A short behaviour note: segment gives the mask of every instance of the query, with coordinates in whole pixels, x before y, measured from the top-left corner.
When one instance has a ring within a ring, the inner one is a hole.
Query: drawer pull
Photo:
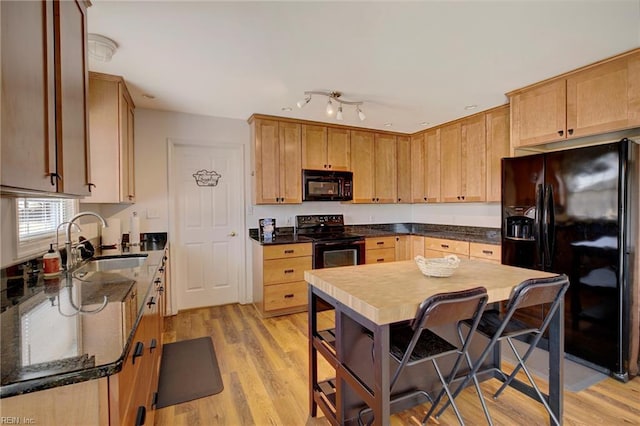
[[[384,258],[379,258],[375,260],[378,262],[384,262]]]
[[[491,250],[482,250],[482,253],[488,255],[493,255],[493,251]]]
[[[293,298],[294,296],[294,294],[286,294],[285,293],[284,298]]]
[[[378,245],[384,245],[384,241],[379,241],[375,243]]]
[[[151,354],[155,348],[156,350],[157,344],[157,340],[154,338],[152,338],[150,342],[150,345],[149,347]]]
[[[293,273],[294,271],[294,269],[286,269],[288,270],[284,270],[285,275],[286,274],[289,273]]]
[[[154,281],[155,284],[157,285],[161,283],[161,279],[160,278],[156,278]]]
[[[144,345],[141,341],[136,342],[136,343],[132,357],[132,364],[136,364],[135,363],[136,358],[142,356],[143,354],[144,349]]]
[[[449,247],[449,245],[445,244],[441,244],[441,247],[445,249],[448,249]]]
[[[162,266],[159,268],[159,272],[164,272],[164,266]]]
[[[146,407],[144,406],[139,406],[137,411],[135,423],[135,426],[141,426],[145,424],[146,414]]]
[[[288,250],[284,250],[284,254],[293,254],[294,252],[294,250],[292,249],[286,249]]]

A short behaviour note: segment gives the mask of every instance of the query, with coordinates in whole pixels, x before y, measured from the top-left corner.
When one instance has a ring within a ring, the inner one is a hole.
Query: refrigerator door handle
[[[544,194],[542,229],[542,240],[544,251],[543,259],[544,269],[550,269],[552,262],[552,256],[554,249],[555,240],[554,236],[555,232],[554,204],[553,197],[553,189],[551,185],[545,185]]]
[[[536,253],[538,253],[540,261],[537,266],[541,269],[544,267],[544,257],[542,247],[542,239],[543,233],[541,228],[541,224],[543,219],[544,205],[543,207],[544,197],[543,184],[538,184],[536,188],[536,210],[534,220],[534,235],[536,247]]]

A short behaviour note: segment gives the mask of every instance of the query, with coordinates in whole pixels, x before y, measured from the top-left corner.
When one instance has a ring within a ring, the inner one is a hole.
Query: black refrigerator
[[[565,298],[565,350],[567,357],[623,380],[627,380],[630,359],[631,317],[630,307],[633,291],[634,259],[637,254],[636,228],[638,211],[637,146],[632,140],[624,139],[619,142],[512,158],[502,159],[502,264],[566,274],[570,279],[570,286]],[[519,312],[518,319],[532,322],[543,315],[545,307],[535,307]]]

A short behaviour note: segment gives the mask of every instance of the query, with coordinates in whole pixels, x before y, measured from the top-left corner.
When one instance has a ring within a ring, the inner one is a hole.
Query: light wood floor
[[[164,343],[205,336],[212,336],[225,388],[220,394],[157,410],[155,418],[155,425],[328,425],[325,418],[310,419],[308,415],[308,363],[307,314],[303,313],[262,320],[252,305],[235,305],[189,310],[165,320]],[[565,392],[564,425],[640,425],[640,376],[625,385],[610,378],[578,393]],[[490,380],[481,384],[496,425],[535,425],[548,424],[548,418],[543,407],[512,389],[507,389],[496,402],[488,395],[499,386],[497,380]],[[468,387],[456,400],[467,424],[486,424],[474,389]],[[421,418],[427,407],[421,406],[391,417],[391,425],[416,424],[415,418]],[[442,425],[459,424],[450,408],[438,421]],[[320,378],[332,377],[331,368],[323,364]]]

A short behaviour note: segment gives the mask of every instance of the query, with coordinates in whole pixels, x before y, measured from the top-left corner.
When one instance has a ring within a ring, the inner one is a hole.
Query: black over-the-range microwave
[[[352,172],[343,171],[302,170],[303,201],[348,201],[352,200],[352,196],[353,176]]]

